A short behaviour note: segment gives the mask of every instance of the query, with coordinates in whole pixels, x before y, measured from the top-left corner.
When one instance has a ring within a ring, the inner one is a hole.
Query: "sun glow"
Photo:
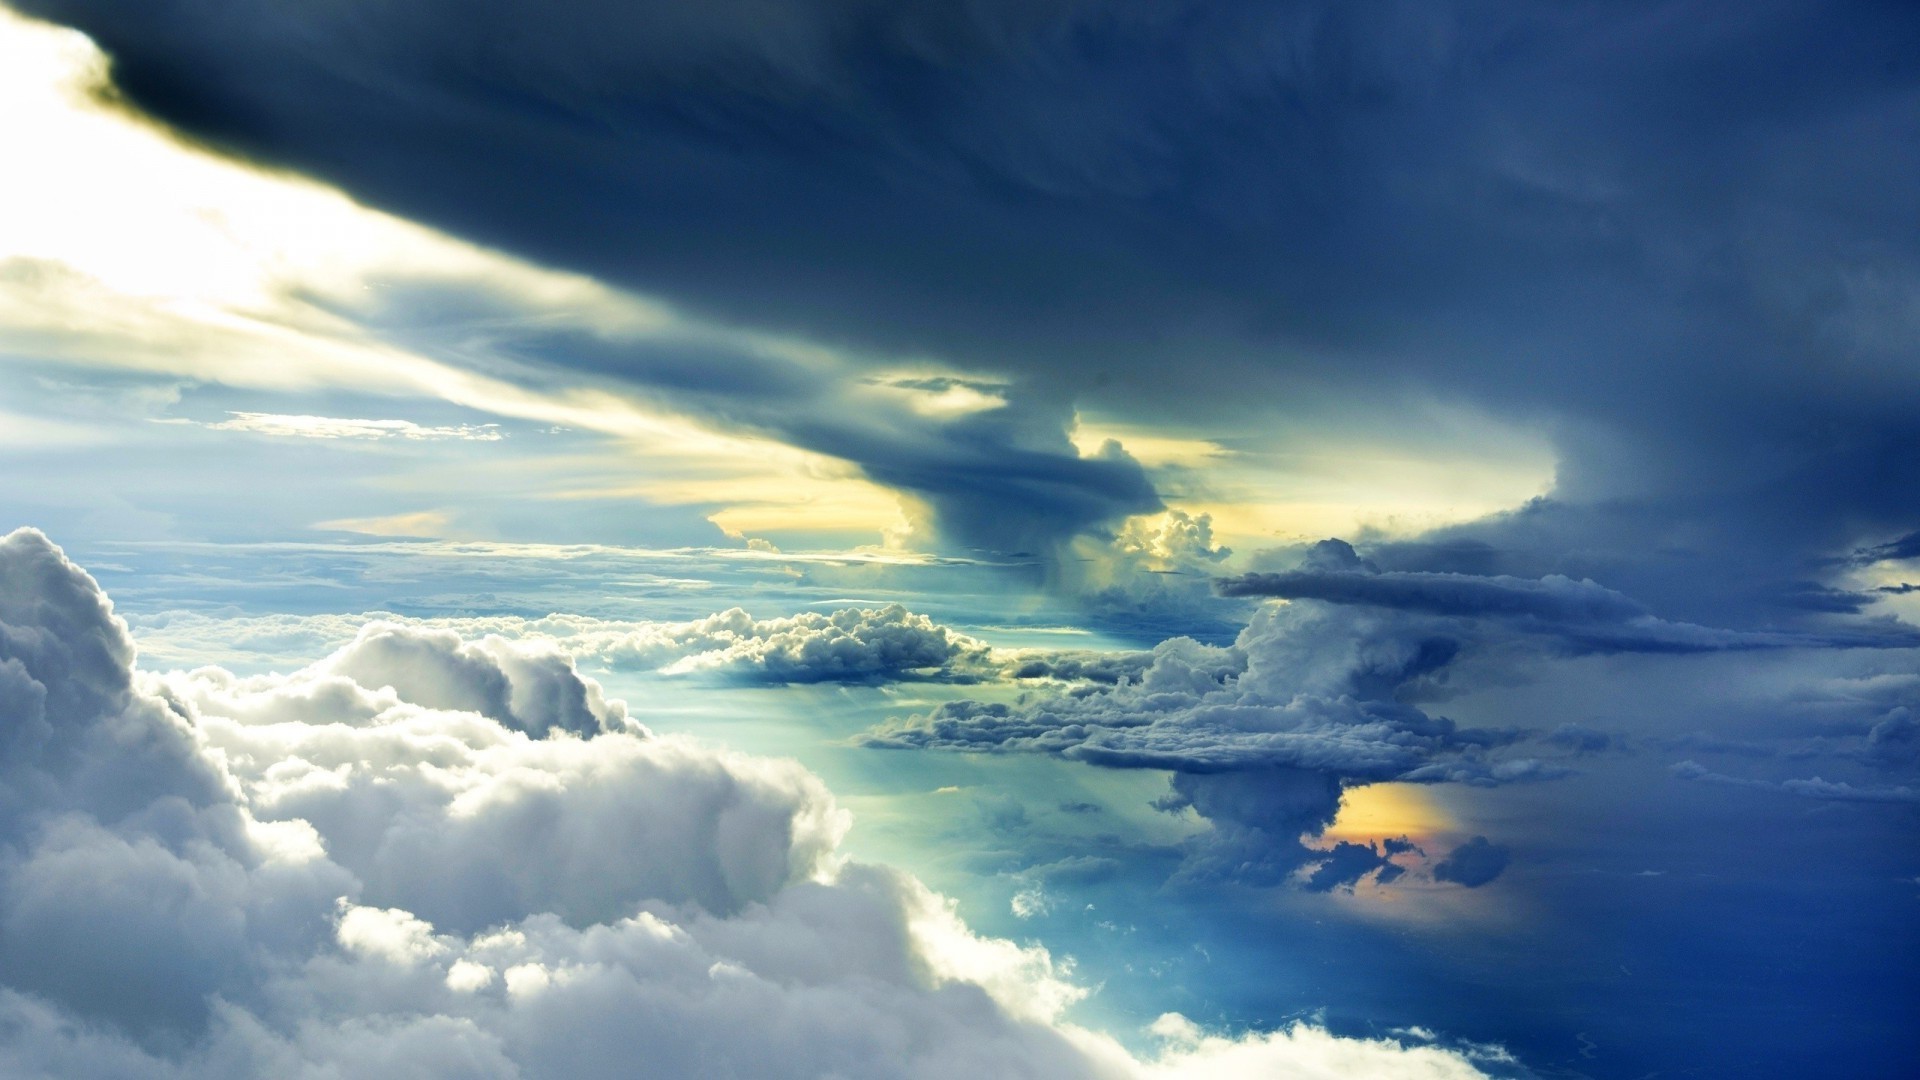
[[[1425,786],[1400,783],[1381,783],[1350,788],[1345,792],[1335,822],[1321,835],[1325,840],[1364,843],[1404,837],[1416,840],[1458,830],[1458,824]]]

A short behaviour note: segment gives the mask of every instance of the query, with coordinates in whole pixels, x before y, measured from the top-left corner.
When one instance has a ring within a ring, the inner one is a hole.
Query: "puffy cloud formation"
[[[540,738],[556,728],[587,736],[599,730],[621,730],[629,723],[623,702],[605,700],[597,685],[579,675],[569,658],[548,647],[514,643],[493,635],[471,644],[452,631],[416,628],[378,621],[365,626],[353,641],[320,663],[268,692],[270,697],[307,697],[346,685],[387,689],[398,699],[432,709],[474,711],[506,726]],[[254,681],[236,702],[243,702],[275,680]]]
[[[1233,646],[1216,647],[1177,637],[1158,644],[1136,676],[1123,675],[1112,686],[1086,685],[1013,703],[960,700],[882,726],[867,734],[867,744],[881,747],[1050,753],[1107,767],[1167,769],[1174,773],[1162,809],[1191,809],[1214,825],[1211,834],[1190,853],[1189,871],[1279,881],[1308,864],[1327,866],[1335,857],[1300,844],[1301,834],[1317,834],[1334,820],[1345,785],[1392,780],[1489,784],[1557,776],[1559,768],[1534,758],[1501,754],[1520,734],[1508,731],[1464,729],[1405,700],[1443,676],[1462,644],[1429,621],[1314,602],[1260,608]],[[1329,888],[1384,865],[1381,855],[1369,863],[1350,857],[1338,862],[1357,873],[1321,880]]]
[[[1504,846],[1493,844],[1484,836],[1476,835],[1453,851],[1433,867],[1433,875],[1437,880],[1454,882],[1469,888],[1476,888],[1491,882],[1505,870],[1510,860],[1510,852]]]
[[[1239,605],[1223,605],[1210,588],[1213,575],[1232,554],[1232,549],[1216,542],[1211,515],[1171,509],[1162,513],[1131,517],[1109,538],[1084,537],[1073,546],[1074,559],[1059,567],[1060,584],[1075,595],[1088,617],[1119,631],[1133,634],[1156,631],[1160,637],[1177,633],[1230,635],[1238,627]]]
[[[605,703],[588,699],[567,659],[622,669],[750,683],[875,682],[914,679],[972,681],[1028,661],[994,656],[985,643],[895,603],[876,608],[844,608],[828,613],[804,612],[788,617],[756,619],[740,607],[686,622],[631,621],[557,613],[534,619],[507,616],[419,619],[380,614],[370,623],[341,615],[285,616],[221,619],[181,612],[155,622],[149,632],[157,645],[191,653],[237,639],[273,658],[351,638],[355,640],[317,668],[315,674],[342,673],[370,686],[387,685],[393,677],[408,681],[416,702],[472,709],[515,726],[513,708],[556,710],[562,726],[581,733],[593,725],[619,725]],[[480,683],[428,686],[423,680],[446,679],[457,669],[474,669]],[[478,693],[489,700],[449,698],[454,693]],[[478,675],[478,668],[498,668],[498,676]]]
[[[1019,679],[1051,679],[1068,682],[1117,683],[1126,680],[1137,680],[1154,662],[1154,652],[1148,651],[1041,650],[1018,654],[1007,668],[1009,676]]]
[[[1345,1040],[1309,1027],[1237,1038],[1204,1034],[1175,1016],[1162,1020],[1163,1051],[1146,1060],[1060,1017],[1080,995],[1042,949],[974,936],[945,901],[902,873],[835,855],[847,819],[818,780],[797,766],[649,734],[556,654],[388,624],[371,626],[332,655],[291,675],[243,679],[213,668],[157,675],[136,670],[132,643],[97,585],[39,533],[22,530],[0,540],[0,1072],[17,1077],[518,1077],[662,1076],[1031,1077],[1293,1076],[1472,1077],[1499,1058],[1381,1040]]]
[[[895,603],[876,609],[846,608],[827,614],[807,612],[784,618],[757,621],[738,607],[703,620],[658,626],[595,642],[596,653],[609,664],[662,670],[666,674],[701,673],[742,680],[787,683],[835,681],[860,682],[916,677],[973,678],[986,670],[988,649],[985,644],[940,625]]]

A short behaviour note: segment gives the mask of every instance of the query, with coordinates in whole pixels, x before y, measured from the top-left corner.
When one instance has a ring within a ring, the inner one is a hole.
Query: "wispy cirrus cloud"
[[[498,441],[506,437],[497,423],[431,426],[400,419],[367,419],[235,411],[224,421],[204,421],[179,418],[159,418],[155,422],[193,425],[211,430],[241,432],[287,438],[432,441],[437,440]]]

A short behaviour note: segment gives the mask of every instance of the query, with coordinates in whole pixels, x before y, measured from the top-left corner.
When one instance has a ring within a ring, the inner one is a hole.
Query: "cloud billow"
[[[591,632],[568,641],[611,666],[761,683],[868,682],[921,678],[964,681],[980,678],[994,669],[988,645],[896,604],[875,608],[843,608],[830,613],[806,613],[758,621],[739,608],[687,623],[659,624],[629,631]]]
[[[1172,773],[1170,791],[1158,804],[1166,810],[1192,809],[1214,828],[1189,854],[1188,872],[1273,882],[1328,856],[1301,844],[1301,835],[1317,835],[1333,821],[1346,786],[1394,780],[1461,782],[1486,785],[1563,776],[1563,767],[1509,751],[1523,732],[1465,728],[1401,699],[1443,674],[1461,646],[1438,626],[1404,617],[1302,602],[1261,608],[1233,646],[1217,647],[1177,638],[1159,644],[1137,677],[1032,696],[1016,704],[957,701],[882,725],[865,735],[866,745],[885,748],[983,752],[1039,752],[1113,768],[1163,769]]]
[[[1455,849],[1433,867],[1433,873],[1436,880],[1452,882],[1471,888],[1478,888],[1497,878],[1509,865],[1510,853],[1505,847],[1492,843],[1484,836],[1476,835]]]
[[[192,612],[168,612],[141,629],[143,643],[164,652],[201,655],[224,640],[261,646],[276,663],[293,654],[345,640],[325,661],[303,669],[303,682],[343,673],[369,686],[410,685],[415,702],[469,708],[536,735],[556,725],[583,735],[600,728],[618,730],[624,714],[572,665],[579,664],[678,678],[755,685],[824,683],[875,684],[896,681],[975,682],[1018,668],[1022,677],[1075,677],[1105,664],[1090,653],[1080,662],[1049,652],[999,653],[988,644],[897,603],[760,619],[740,607],[682,622],[603,618],[555,612],[542,617],[490,616],[411,618],[384,612],[347,615],[210,617]],[[434,681],[463,666],[475,670],[472,680],[436,690]]]
[[[1044,949],[974,936],[946,901],[900,871],[848,861],[834,850],[848,822],[820,782],[798,766],[648,733],[556,653],[391,624],[375,625],[329,656],[293,674],[241,678],[216,667],[156,674],[136,669],[132,642],[97,585],[39,533],[23,529],[0,541],[0,1071],[10,1076],[233,1077],[352,1074],[521,1078],[656,1075],[1170,1078],[1209,1070],[1225,1056],[1256,1072],[1360,1062],[1375,1076],[1468,1078],[1484,1075],[1465,1055],[1436,1047],[1337,1038],[1307,1026],[1231,1039],[1187,1032],[1144,1059],[1060,1016],[1084,991],[1063,979]]]

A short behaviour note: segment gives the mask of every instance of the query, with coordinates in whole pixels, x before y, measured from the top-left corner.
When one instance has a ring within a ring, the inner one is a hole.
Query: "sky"
[[[0,880],[0,1072],[19,1077],[1510,1077],[1912,1077],[1920,1057],[1920,12],[1907,4],[1075,0],[789,3],[0,0]]]

